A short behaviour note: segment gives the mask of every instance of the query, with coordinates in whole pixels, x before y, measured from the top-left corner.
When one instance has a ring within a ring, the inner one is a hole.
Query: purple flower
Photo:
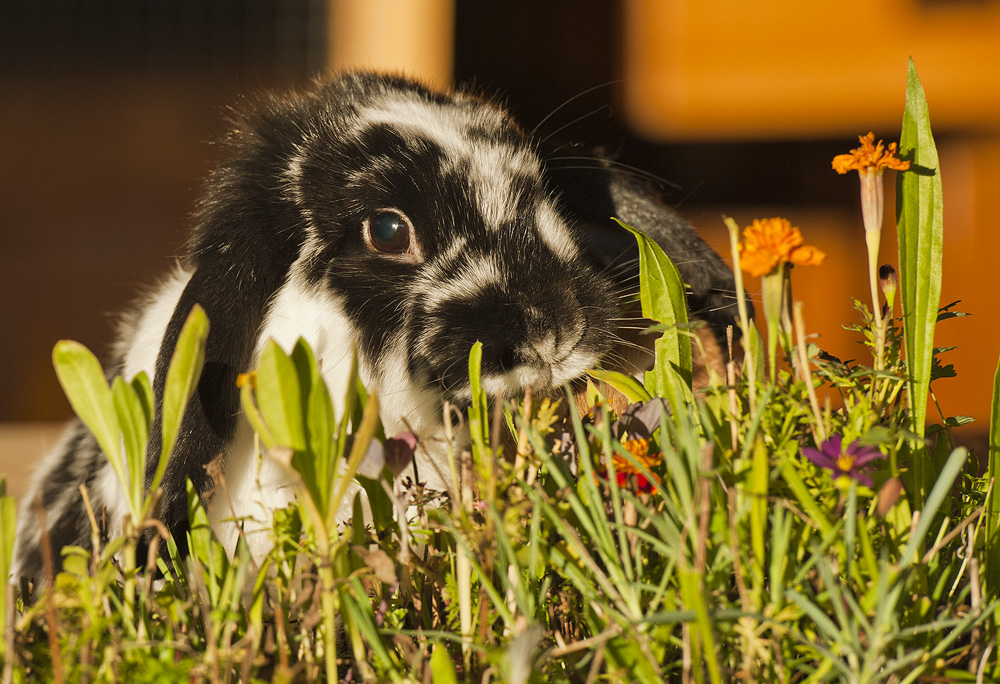
[[[808,447],[802,447],[802,451],[811,462],[820,467],[831,471],[831,476],[835,479],[846,476],[868,487],[872,486],[872,479],[863,472],[871,460],[885,458],[877,448],[869,446],[862,446],[857,439],[844,449],[841,435],[833,435],[822,443],[819,449]]]

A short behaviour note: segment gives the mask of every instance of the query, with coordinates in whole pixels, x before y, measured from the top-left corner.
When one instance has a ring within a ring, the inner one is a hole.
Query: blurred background
[[[992,205],[1000,190],[1000,3],[995,0],[844,0],[822,4],[780,0],[619,0],[509,0],[502,3],[437,0],[0,0],[0,472],[8,473],[15,494],[70,412],[52,372],[49,352],[59,338],[75,338],[106,358],[118,312],[181,255],[201,180],[219,157],[213,142],[226,131],[226,108],[245,92],[301,87],[330,69],[359,65],[407,71],[439,86],[469,86],[505,102],[527,129],[613,150],[621,160],[661,177],[663,196],[724,254],[728,248],[721,215],[733,216],[742,226],[757,218],[783,215],[802,228],[807,240],[829,254],[823,267],[796,270],[796,298],[804,300],[807,325],[820,345],[839,358],[871,363],[869,355],[841,325],[856,322],[851,296],[867,300],[866,260],[856,174],[838,176],[830,168],[831,158],[856,146],[859,133],[897,141],[903,107],[908,57],[913,56],[925,88],[941,160],[946,218],[942,304],[962,300],[955,308],[972,315],[943,322],[936,338],[959,377],[938,380],[931,386],[947,415],[966,414],[977,421],[959,432],[964,444],[983,443],[999,346],[991,270],[1000,243]],[[882,262],[896,263],[892,225],[883,239]]]

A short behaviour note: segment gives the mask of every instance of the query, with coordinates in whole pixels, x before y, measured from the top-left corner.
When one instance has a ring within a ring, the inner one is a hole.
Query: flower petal
[[[834,434],[822,443],[821,447],[820,447],[824,454],[835,463],[837,458],[843,453],[842,448],[842,436],[838,434]]]
[[[884,455],[877,449],[870,447],[860,447],[854,450],[854,445],[852,445],[852,452],[855,457],[855,468],[861,467],[874,460],[884,459]]]
[[[824,252],[813,246],[803,245],[792,251],[789,255],[789,261],[794,264],[799,265],[820,265],[827,255]]]
[[[872,487],[873,483],[872,479],[867,475],[856,470],[852,469],[847,475],[858,482],[858,483],[870,488]]]
[[[832,161],[832,168],[839,174],[844,174],[852,170],[857,170],[860,166],[858,161],[854,155],[850,154],[842,154],[836,156]]]
[[[828,455],[823,451],[810,447],[802,447],[801,451],[811,462],[820,467],[833,470],[837,469],[836,460]]]

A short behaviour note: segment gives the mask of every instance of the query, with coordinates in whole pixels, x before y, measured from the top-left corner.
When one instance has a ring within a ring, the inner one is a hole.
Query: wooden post
[[[328,29],[328,65],[331,70],[350,68],[364,68],[401,73],[418,78],[433,86],[448,87],[452,83],[455,0],[329,0]]]

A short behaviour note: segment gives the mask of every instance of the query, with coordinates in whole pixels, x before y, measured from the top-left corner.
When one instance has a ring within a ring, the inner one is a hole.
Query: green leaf
[[[144,465],[149,426],[142,402],[131,386],[120,377],[115,377],[111,385],[113,401],[123,438],[127,467],[128,482],[123,484],[126,492],[130,510],[134,518],[140,518],[144,481]]]
[[[309,443],[314,466],[317,488],[325,507],[330,491],[335,473],[335,451],[334,446],[336,423],[334,405],[327,386],[321,375],[319,367],[310,348],[304,340],[300,340],[292,354],[298,366],[301,362],[297,358],[308,353],[308,362],[310,381],[307,411],[308,415]]]
[[[900,276],[899,294],[902,307],[907,365],[909,372],[909,399],[914,432],[923,436],[933,353],[933,335],[939,307],[942,271],[943,220],[942,215],[942,188],[938,157],[930,126],[927,104],[921,83],[911,58],[908,69],[907,92],[900,144],[900,156],[912,162],[910,170],[897,175],[897,212]],[[917,482],[922,485],[924,480],[918,476]]]
[[[458,680],[454,664],[445,647],[437,642],[433,647],[430,662],[432,675],[431,680],[437,684],[457,684]]]
[[[158,487],[180,428],[186,406],[196,387],[203,366],[205,346],[209,328],[207,316],[201,306],[196,304],[190,312],[178,338],[167,373],[163,399],[162,418],[162,446],[156,473],[152,482],[152,489]]]
[[[332,441],[328,441],[324,444],[323,435],[329,435],[332,440],[331,424],[332,420],[332,403],[326,393],[326,406],[330,411],[322,410],[322,396],[325,385],[319,375],[314,356],[308,345],[301,337],[294,346],[291,356],[300,385],[301,397],[306,413],[307,449],[305,453],[297,453],[293,456],[292,465],[301,476],[304,484],[314,498],[321,502],[325,500],[328,488],[325,479],[327,460],[333,452]],[[324,470],[324,477],[318,474],[319,470]],[[313,401],[318,404],[314,413]]]
[[[63,340],[57,343],[53,351],[53,362],[61,385],[75,412],[91,431],[109,460],[119,480],[124,486],[126,482],[124,467],[120,446],[121,432],[111,392],[100,364],[94,355],[84,346],[74,341]]]
[[[669,389],[674,381],[670,369],[676,369],[686,385],[689,394],[692,374],[692,351],[690,338],[682,326],[688,322],[684,286],[677,269],[657,243],[643,233],[616,219],[615,220],[636,237],[639,248],[640,290],[640,302],[643,316],[669,327],[674,327],[676,332],[672,335],[668,330],[655,341],[655,361],[653,369],[646,374],[645,387],[652,395],[662,396]]]
[[[209,605],[218,606],[222,596],[222,583],[229,564],[229,558],[219,541],[215,538],[205,509],[200,496],[189,479],[186,481],[189,522],[188,533],[188,546],[191,556],[198,561],[191,564],[192,571],[200,576],[196,581],[203,584],[209,595]]]
[[[767,522],[770,466],[768,457],[769,453],[763,438],[755,439],[752,455],[749,481],[751,544],[753,555],[759,569],[763,570],[765,562],[765,537]]]
[[[371,479],[358,473],[357,481],[364,489],[367,495],[372,518],[371,524],[374,529],[389,529],[391,525],[395,523],[393,504],[383,484],[391,488],[392,482],[391,472],[384,468],[382,477],[378,479]]]
[[[356,407],[360,402],[358,389],[361,385],[359,377],[357,350],[352,348],[351,369],[349,375],[337,436],[336,450],[334,460],[338,462],[345,457],[346,453],[347,440],[350,433],[349,426],[354,416]]]
[[[482,343],[478,341],[471,348],[469,359],[469,368],[471,399],[469,410],[469,425],[472,441],[477,450],[482,450],[490,442],[488,419],[488,402],[486,394],[481,382]]]
[[[604,382],[620,392],[632,403],[649,401],[652,398],[640,382],[628,375],[614,371],[595,370],[588,370],[589,375],[600,382]]]
[[[341,503],[357,473],[359,467],[365,456],[379,425],[379,404],[376,394],[370,394],[366,403],[361,420],[355,428],[350,452],[343,470],[337,477],[337,486],[327,508],[323,513],[328,530],[336,529],[334,517]]]
[[[275,341],[270,340],[265,347],[261,357],[257,378],[257,402],[261,413],[270,431],[278,445],[289,447],[298,453],[306,450],[306,444],[304,419],[300,385],[295,366],[292,360]]]
[[[155,406],[155,400],[153,390],[148,376],[145,371],[142,371],[134,377],[130,383],[132,389],[140,403],[146,418],[145,423],[150,426],[153,421]]]
[[[945,498],[949,495],[952,484],[968,460],[968,450],[964,447],[959,447],[952,452],[927,498],[924,506],[920,512],[919,520],[903,552],[898,566],[904,568],[911,563],[916,562],[917,551],[934,522],[935,515]]]
[[[686,608],[694,611],[696,618],[690,631],[695,653],[701,650],[700,657],[708,669],[710,680],[714,684],[722,682],[709,607],[705,604],[708,598],[706,590],[702,585],[703,575],[686,569],[679,572],[681,594]]]
[[[753,381],[758,388],[763,386],[765,374],[765,361],[764,344],[756,325],[754,325],[751,318],[749,326],[748,344],[752,361],[752,365]]]
[[[986,581],[986,592],[990,600],[1000,597],[1000,361],[994,375],[991,411],[987,476],[992,487],[987,498],[984,525],[985,551],[985,565],[983,576]]]
[[[8,578],[12,562],[17,523],[17,509],[14,497],[2,495],[6,481],[0,478],[0,580],[0,625],[4,625],[0,632],[5,636],[0,641],[0,655],[5,655],[7,627],[7,604],[6,606]]]

